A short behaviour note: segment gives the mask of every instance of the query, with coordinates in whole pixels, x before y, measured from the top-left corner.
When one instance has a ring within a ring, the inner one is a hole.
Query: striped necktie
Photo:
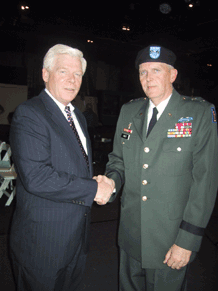
[[[71,127],[72,128],[75,135],[79,144],[81,150],[83,154],[85,160],[88,167],[89,169],[89,164],[88,157],[85,151],[80,138],[74,122],[71,114],[70,107],[68,106],[65,107],[65,111],[67,114],[67,119]]]

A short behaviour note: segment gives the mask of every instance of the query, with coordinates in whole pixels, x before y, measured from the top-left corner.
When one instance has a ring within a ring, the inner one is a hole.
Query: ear
[[[178,72],[176,69],[171,69],[170,73],[171,73],[170,79],[171,83],[171,84],[176,80]]]
[[[49,79],[49,71],[48,73],[47,69],[43,68],[42,71],[42,77],[44,82],[47,83]]]

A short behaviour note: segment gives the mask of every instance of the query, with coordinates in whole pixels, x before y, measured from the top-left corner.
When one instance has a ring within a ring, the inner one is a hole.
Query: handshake
[[[99,176],[94,176],[93,179],[97,181],[98,185],[96,196],[95,195],[94,201],[99,205],[105,205],[109,200],[115,188],[115,183],[112,179],[105,177],[107,176],[97,175]]]

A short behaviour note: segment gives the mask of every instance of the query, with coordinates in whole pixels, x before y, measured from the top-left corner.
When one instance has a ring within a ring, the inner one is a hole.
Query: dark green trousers
[[[120,257],[119,290],[122,291],[186,291],[187,285],[186,275],[189,265],[178,270],[174,269],[174,270],[169,267],[165,267],[164,269],[141,269],[141,263],[132,258],[124,251],[120,248]]]

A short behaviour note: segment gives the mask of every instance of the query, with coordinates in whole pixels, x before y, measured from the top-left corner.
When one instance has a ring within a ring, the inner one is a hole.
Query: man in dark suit
[[[42,74],[46,87],[39,95],[19,105],[15,112],[11,127],[10,142],[14,161],[18,177],[16,186],[17,192],[17,202],[12,224],[10,239],[11,254],[18,291],[59,291],[78,290],[84,271],[88,247],[88,237],[90,217],[90,209],[94,200],[101,204],[112,192],[111,186],[106,183],[98,183],[93,179],[90,141],[88,135],[85,118],[80,111],[72,106],[71,102],[76,96],[79,91],[86,68],[86,62],[81,51],[64,45],[56,45],[49,50],[44,58]]]
[[[139,71],[140,81],[143,89],[148,98],[141,98],[130,102],[122,107],[115,134],[113,151],[109,156],[109,161],[106,168],[106,176],[100,176],[96,180],[115,182],[116,192],[124,185],[121,200],[121,214],[119,232],[120,260],[120,290],[125,291],[175,291],[186,290],[186,282],[185,277],[189,264],[194,258],[200,247],[205,228],[209,220],[214,204],[217,188],[217,151],[218,147],[217,138],[217,123],[214,105],[200,98],[191,98],[183,96],[176,92],[172,85],[177,76],[177,70],[173,67],[176,58],[173,52],[160,46],[149,46],[139,52],[136,61],[136,67]],[[112,201],[116,195],[110,197]]]

